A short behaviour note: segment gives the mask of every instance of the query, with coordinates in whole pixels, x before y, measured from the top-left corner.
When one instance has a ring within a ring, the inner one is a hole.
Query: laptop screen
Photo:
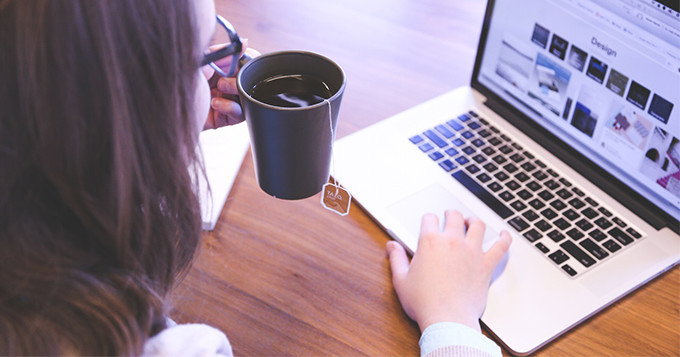
[[[476,81],[507,102],[597,165],[676,219],[680,221],[680,14],[676,5],[649,0],[495,0],[487,31],[483,56],[476,70]]]

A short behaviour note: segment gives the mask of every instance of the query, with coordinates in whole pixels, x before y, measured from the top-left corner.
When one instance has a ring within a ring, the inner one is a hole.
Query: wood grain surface
[[[418,328],[402,311],[394,292],[384,246],[389,238],[358,205],[353,205],[349,216],[342,217],[321,208],[319,195],[300,201],[277,200],[263,193],[257,185],[251,157],[248,153],[214,232],[205,233],[204,244],[192,270],[173,295],[174,310],[171,315],[179,322],[207,323],[224,331],[231,341],[235,354],[246,356],[306,356],[329,355],[356,356],[414,356],[419,354],[418,340],[420,335]],[[333,59],[345,69],[348,81],[339,118],[338,137],[342,137],[452,89],[469,83],[486,2],[475,0],[216,0],[218,12],[231,21],[241,36],[248,39],[250,46],[264,52],[290,49],[315,51]],[[675,268],[598,314],[538,351],[537,356],[680,356],[680,269]]]

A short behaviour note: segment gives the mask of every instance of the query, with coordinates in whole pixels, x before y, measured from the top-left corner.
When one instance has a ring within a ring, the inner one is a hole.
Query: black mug
[[[256,176],[261,189],[269,195],[283,199],[303,199],[317,194],[329,180],[333,142],[341,102],[346,83],[346,78],[343,69],[331,60],[316,53],[301,51],[284,51],[265,54],[251,60],[240,69],[237,79],[237,85],[241,103],[249,130]],[[286,76],[308,76],[322,81],[328,90],[328,97],[324,100],[310,105],[298,107],[289,107],[266,103],[253,97],[253,93],[257,86],[269,79]]]

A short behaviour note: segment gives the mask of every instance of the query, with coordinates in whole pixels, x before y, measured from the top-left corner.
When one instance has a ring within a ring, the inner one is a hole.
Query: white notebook
[[[244,123],[233,126],[225,127],[214,130],[208,130],[201,132],[199,140],[199,146],[203,153],[207,181],[209,182],[210,191],[206,190],[208,186],[205,179],[201,177],[199,183],[199,197],[201,208],[203,230],[213,230],[242,164],[244,157],[248,150],[249,144],[248,126]]]

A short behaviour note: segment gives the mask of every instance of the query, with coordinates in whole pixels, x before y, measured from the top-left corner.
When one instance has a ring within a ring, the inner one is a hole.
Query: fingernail
[[[211,107],[214,109],[220,109],[221,104],[219,98],[212,98],[211,103]]]

